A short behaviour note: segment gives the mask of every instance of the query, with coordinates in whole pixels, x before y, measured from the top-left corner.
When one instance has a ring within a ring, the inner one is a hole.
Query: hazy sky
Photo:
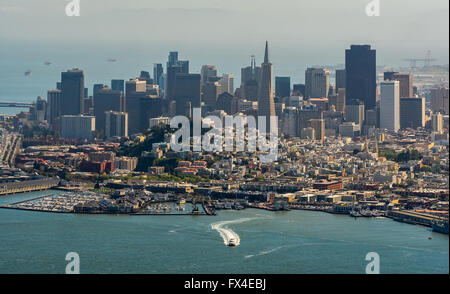
[[[370,0],[179,0],[81,0],[81,17],[69,17],[65,16],[65,7],[70,0],[0,0],[0,52],[0,58],[16,53],[13,44],[21,44],[27,47],[34,45],[53,50],[69,44],[74,52],[92,47],[114,48],[117,52],[121,48],[143,48],[154,51],[165,60],[169,50],[178,50],[182,56],[192,59],[209,56],[203,63],[213,63],[222,57],[242,56],[248,61],[251,54],[263,55],[264,40],[269,40],[272,59],[303,59],[306,64],[326,64],[344,62],[343,50],[351,44],[371,44],[377,51],[378,64],[402,64],[402,58],[413,57],[423,57],[429,48],[439,63],[448,63],[449,25],[449,0],[381,0],[381,17],[367,17],[364,8]],[[262,61],[259,55],[258,63]]]

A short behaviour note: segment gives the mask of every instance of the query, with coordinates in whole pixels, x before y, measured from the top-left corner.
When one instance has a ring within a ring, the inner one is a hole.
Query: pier
[[[28,180],[16,182],[1,183],[0,188],[0,195],[6,195],[10,194],[23,193],[35,191],[47,190],[53,188],[59,184],[59,179],[53,178],[48,179]]]

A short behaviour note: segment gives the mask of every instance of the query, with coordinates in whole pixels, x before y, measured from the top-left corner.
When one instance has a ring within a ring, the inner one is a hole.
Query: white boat
[[[233,247],[238,245],[237,242],[237,240],[233,238],[231,238],[228,242],[228,246]]]

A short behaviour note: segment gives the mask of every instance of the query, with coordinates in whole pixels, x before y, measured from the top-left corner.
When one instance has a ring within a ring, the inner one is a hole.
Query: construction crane
[[[417,66],[417,62],[422,62],[424,63],[424,67],[427,67],[431,65],[431,62],[436,61],[436,59],[432,58],[431,51],[432,50],[428,50],[425,58],[414,58],[404,59],[404,61],[408,61],[410,63],[410,67],[412,68],[416,68]]]

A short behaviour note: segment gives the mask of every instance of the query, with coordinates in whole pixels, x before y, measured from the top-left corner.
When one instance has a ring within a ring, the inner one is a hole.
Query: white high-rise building
[[[227,92],[231,94],[235,93],[234,92],[234,75],[232,74],[223,74],[222,78],[219,80],[219,84],[221,85],[222,92]]]
[[[92,140],[94,136],[95,130],[95,116],[75,115],[62,115],[61,118],[61,135],[63,138],[74,139],[83,139]]]
[[[386,129],[397,132],[400,127],[400,89],[398,81],[385,81],[380,84],[381,95],[380,102],[380,129]]]
[[[443,130],[443,117],[441,113],[437,112],[432,115],[432,127],[433,131],[439,134],[442,134]]]

